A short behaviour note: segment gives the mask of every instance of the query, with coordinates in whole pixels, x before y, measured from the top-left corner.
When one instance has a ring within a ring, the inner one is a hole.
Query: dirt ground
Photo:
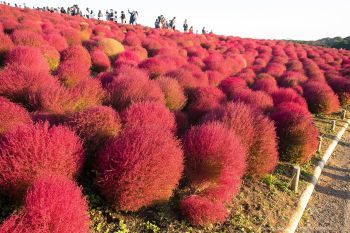
[[[338,145],[334,153],[331,157],[328,163],[324,169],[305,213],[304,214],[303,219],[298,228],[298,232],[302,233],[311,232],[319,232],[350,233],[350,133],[349,130]]]

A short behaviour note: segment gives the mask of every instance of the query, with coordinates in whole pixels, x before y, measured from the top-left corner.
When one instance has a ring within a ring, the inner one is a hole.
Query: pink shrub
[[[164,94],[166,107],[167,106],[170,110],[176,110],[174,111],[180,110],[184,107],[187,101],[187,97],[185,96],[183,88],[180,86],[177,80],[169,77],[163,76],[162,76],[158,78],[157,77],[156,81],[160,87]]]
[[[77,32],[79,31],[72,28],[66,28],[61,31],[62,36],[63,36],[66,40],[69,46],[72,46],[81,44],[81,38],[79,33]]]
[[[228,212],[224,205],[220,203],[214,202],[207,198],[195,195],[190,196],[185,198],[180,201],[180,209],[182,214],[191,224],[204,226],[216,223],[223,223],[228,216]]]
[[[52,46],[56,48],[60,53],[68,47],[68,44],[65,38],[59,34],[57,33],[49,33],[51,34],[44,35],[44,39]]]
[[[206,86],[208,85],[208,78],[200,71],[195,71],[185,68],[180,68],[173,70],[166,73],[166,76],[176,79],[179,83],[185,90],[186,91],[194,89],[194,88]]]
[[[282,64],[278,63],[271,63],[266,67],[266,71],[265,72],[277,78],[281,77],[284,73],[286,71],[286,67]]]
[[[164,130],[175,131],[176,127],[174,115],[168,110],[164,104],[156,102],[141,102],[139,103],[135,103],[130,106],[121,113],[121,117],[125,127],[141,127],[146,125],[149,126],[160,127]]]
[[[197,121],[207,112],[213,109],[220,107],[226,100],[226,98],[224,94],[220,89],[213,87],[207,86],[209,87],[198,88],[194,90],[190,97],[188,106],[187,107],[189,116],[192,122],[193,121]]]
[[[81,111],[75,113],[69,116],[66,121],[66,125],[70,127],[79,137],[83,139],[85,146],[89,149],[95,151],[102,146],[105,142],[114,138],[120,133],[121,129],[121,121],[118,113],[114,111],[111,107],[101,106],[97,106],[95,107],[91,107]]]
[[[263,91],[267,93],[271,93],[277,89],[277,83],[275,79],[276,78],[270,77],[263,77],[265,78],[260,78],[256,80],[255,81],[253,84],[252,89],[255,90]]]
[[[271,118],[275,121],[277,131],[277,135],[279,139],[279,150],[280,160],[295,163],[304,163],[311,159],[316,151],[318,144],[318,132],[313,124],[312,119],[309,114],[305,114],[301,111],[293,111],[293,109],[281,109],[271,114]]]
[[[0,169],[0,185],[2,189],[7,191],[15,196],[19,196],[23,195],[26,189],[32,184],[35,177],[46,172],[50,172],[66,176],[72,178],[78,174],[84,162],[84,156],[80,139],[71,131],[68,128],[60,126],[50,128],[46,122],[34,125],[27,125],[19,127],[14,130],[7,133],[0,139],[0,162],[2,165]]]
[[[243,89],[247,89],[247,84],[243,79],[236,77],[230,77],[221,81],[219,87],[226,95],[229,99],[232,95],[232,94],[236,92],[236,90]]]
[[[26,46],[39,47],[46,43],[45,42],[45,41],[40,34],[29,30],[14,30],[14,31],[11,35],[12,40],[14,43],[15,44],[19,46]]]
[[[271,96],[273,100],[275,108],[277,106],[278,106],[283,103],[288,102],[293,102],[298,104],[306,108],[307,108],[307,104],[304,98],[301,97],[297,92],[290,88],[279,88],[279,89],[272,93]]]
[[[96,49],[91,52],[91,57],[93,69],[98,72],[102,72],[108,70],[110,67],[111,66],[110,61],[108,57],[103,51],[99,49]]]
[[[198,192],[201,192],[204,196],[206,193],[213,200],[224,202],[229,201],[236,193],[239,190],[241,179],[245,171],[246,164],[245,159],[246,159],[244,147],[242,145],[239,138],[231,131],[223,125],[218,123],[214,122],[192,127],[183,137],[183,143],[186,161],[185,173],[190,185]]]
[[[3,61],[6,56],[6,55],[9,51],[13,49],[14,45],[11,39],[6,35],[2,33],[0,33],[0,66],[3,62],[5,61]]]
[[[29,114],[26,110],[26,109],[21,106],[14,103],[13,103],[7,99],[2,97],[0,97],[0,136],[6,133],[7,132],[12,130],[18,126],[30,124],[32,124],[32,121]]]
[[[339,97],[340,103],[342,106],[346,106],[350,105],[350,80],[342,77],[335,77],[333,78],[329,78],[328,81],[329,84]]]
[[[326,114],[330,114],[339,110],[339,102],[338,97],[328,85],[320,82],[312,81],[308,82],[303,85],[304,97],[306,100],[308,104],[309,110],[313,113],[320,114],[318,113]]]
[[[118,67],[123,65],[138,66],[138,65],[141,61],[141,58],[134,52],[130,50],[127,50],[122,53],[120,53],[114,63],[114,67]]]
[[[161,75],[163,75],[167,72],[176,68],[176,66],[174,63],[174,61],[172,61],[169,59],[164,59],[163,57],[157,56],[155,57],[150,58],[146,60],[145,60],[139,64],[139,67],[146,70],[152,79],[157,77]]]
[[[142,76],[127,76],[122,73],[107,84],[106,89],[109,94],[109,101],[112,106],[117,110],[121,110],[129,106],[134,102],[149,101],[154,101],[164,103],[164,94],[159,86],[154,80],[150,80],[146,77]],[[136,72],[138,72],[136,68]]]
[[[26,106],[30,107],[30,100],[34,92],[35,94],[38,90],[43,89],[55,82],[54,78],[49,75],[46,71],[32,69],[32,68],[27,66],[21,65],[7,65],[4,69],[0,71],[0,94],[12,100],[12,101],[21,103]]]
[[[261,91],[250,91],[250,89],[242,89],[235,91],[232,95],[231,93],[230,100],[231,100],[235,102],[240,101],[250,105],[265,112],[267,112],[271,110],[273,106],[273,100],[270,96],[270,95],[265,92]]]
[[[99,174],[97,178],[97,183],[102,194],[114,205],[121,210],[136,211],[144,206],[149,206],[161,202],[167,201],[176,187],[181,177],[183,169],[183,154],[179,142],[168,132],[159,127],[132,127],[124,129],[121,135],[102,150],[98,158],[98,168]]]
[[[63,63],[68,62],[80,63],[81,65],[87,69],[89,69],[91,66],[91,58],[89,53],[83,46],[79,45],[74,45],[76,46],[71,46],[67,48],[63,51],[61,53],[61,59]]]
[[[221,122],[238,136],[247,153],[247,174],[254,176],[262,176],[272,172],[276,165],[278,160],[277,143],[275,127],[274,127],[273,122],[250,106],[241,102],[237,102],[235,103],[230,103],[225,106],[208,113],[203,119],[204,122],[208,122],[217,121]]]
[[[26,46],[17,46],[17,47],[10,51],[7,55],[6,59],[6,63],[13,66],[17,66],[21,65],[26,66],[31,69],[37,71],[43,71],[47,72],[50,70],[49,65],[47,61],[41,52],[40,49]]]
[[[88,79],[90,75],[90,70],[84,65],[79,61],[71,60],[72,61],[68,61],[61,63],[55,72],[55,75],[59,77],[58,78],[61,83],[67,87],[73,87],[75,86],[81,81]]]
[[[36,232],[68,233],[72,232],[81,233],[85,233],[89,232],[89,227],[88,204],[82,193],[82,190],[72,181],[63,176],[51,175],[46,175],[36,179],[26,194],[24,206],[20,212],[12,215],[0,226],[0,232],[4,233],[21,232],[23,233]]]

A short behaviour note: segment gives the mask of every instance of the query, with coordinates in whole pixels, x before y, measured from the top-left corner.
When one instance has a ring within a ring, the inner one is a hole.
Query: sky
[[[113,9],[119,12],[122,10],[137,10],[139,13],[139,23],[147,26],[154,26],[154,22],[157,16],[162,14],[169,20],[175,15],[177,19],[177,28],[181,30],[184,19],[188,19],[189,26],[193,25],[195,30],[201,31],[202,27],[205,26],[207,31],[213,30],[215,34],[228,35],[260,39],[285,39],[314,40],[329,37],[339,36],[344,37],[350,36],[350,0],[204,0],[200,1],[180,0],[127,0],[123,1],[91,0],[86,1],[78,0],[7,0],[7,2],[21,4],[26,3],[28,7],[37,6],[69,6],[73,4],[77,4],[82,7],[86,7],[97,10]]]

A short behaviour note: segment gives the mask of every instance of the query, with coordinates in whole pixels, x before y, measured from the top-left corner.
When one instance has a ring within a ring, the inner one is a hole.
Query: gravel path
[[[314,232],[350,233],[350,133],[347,132],[344,139],[339,143],[334,153],[329,160],[327,165],[323,171],[308,206],[308,210],[304,220],[299,227],[297,232],[301,233]]]

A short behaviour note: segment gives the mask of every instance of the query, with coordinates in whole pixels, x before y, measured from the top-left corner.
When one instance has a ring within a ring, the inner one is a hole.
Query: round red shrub
[[[32,123],[32,121],[29,114],[26,110],[26,109],[21,106],[14,103],[13,103],[7,99],[0,96],[0,136],[4,134],[9,131],[10,131],[18,126],[30,124]]]
[[[283,103],[288,102],[293,102],[298,104],[306,108],[307,108],[307,104],[304,98],[301,96],[294,90],[290,88],[279,88],[271,94],[271,96],[273,100],[274,106],[276,107]]]
[[[220,203],[214,202],[207,198],[196,195],[192,195],[185,198],[180,201],[180,209],[182,214],[191,224],[196,225],[204,226],[216,223],[223,223],[228,216],[228,212],[224,205]]]
[[[236,193],[239,190],[241,179],[245,171],[246,165],[246,159],[244,147],[242,145],[239,138],[230,130],[223,125],[215,122],[214,122],[192,127],[183,137],[183,143],[186,161],[185,172],[191,186],[197,191],[207,195],[214,200],[225,202],[230,200]]]
[[[149,58],[140,63],[139,66],[141,69],[145,69],[148,73],[150,77],[152,79],[157,77],[161,75],[163,75],[167,72],[176,68],[175,62],[169,59],[163,59],[165,58],[161,56],[157,56],[155,57]]]
[[[65,38],[59,34],[57,33],[49,33],[51,34],[44,35],[44,39],[52,46],[56,48],[60,53],[68,47],[68,44]]]
[[[323,114],[330,114],[339,110],[339,102],[338,97],[328,85],[324,83],[313,81],[310,82],[308,82],[303,85],[304,97],[306,100],[308,104],[309,110],[313,113],[318,114],[322,113]]]
[[[339,97],[340,102],[342,106],[346,106],[350,105],[350,80],[342,77],[336,77],[334,78],[329,78],[328,81],[329,84]]]
[[[232,95],[232,94],[236,92],[236,90],[243,89],[247,89],[247,84],[243,79],[236,77],[230,77],[221,81],[219,87],[226,95],[229,99]]]
[[[89,149],[95,151],[102,146],[105,142],[114,138],[120,133],[121,129],[121,122],[120,118],[118,114],[115,110],[110,107],[104,106],[98,106],[94,107],[91,107],[75,113],[67,117],[66,124],[68,126],[74,131],[75,131],[78,136],[83,139],[85,146]]]
[[[164,103],[164,95],[161,89],[157,83],[153,80],[149,80],[147,77],[143,76],[145,74],[138,75],[139,71],[135,68],[131,68],[127,70],[120,70],[119,74],[109,82],[106,86],[106,90],[108,91],[110,104],[117,110],[121,110],[129,106],[134,102],[149,101],[154,101]],[[129,73],[130,74],[134,72],[137,76],[129,75],[124,74]]]
[[[45,175],[35,180],[32,187],[28,191],[25,198],[25,203],[23,209],[19,212],[9,217],[0,227],[0,232],[6,233],[19,232],[27,233],[32,232],[53,232],[68,233],[72,232],[81,233],[85,233],[89,232],[89,227],[88,204],[82,193],[82,190],[72,181],[63,176],[51,175]]]
[[[203,118],[203,122],[208,122],[217,121],[221,122],[238,136],[247,153],[247,174],[254,176],[262,176],[272,172],[277,164],[278,158],[276,131],[273,122],[258,111],[245,103],[239,102],[230,103],[220,108],[210,112]]]
[[[71,28],[66,28],[62,30],[61,31],[62,36],[66,39],[67,44],[70,46],[78,45],[82,43],[80,35],[78,32],[78,30]]]
[[[108,70],[110,67],[111,66],[110,61],[108,57],[103,51],[99,49],[96,49],[91,52],[92,67],[94,71],[101,72]]]
[[[179,69],[172,70],[166,73],[166,76],[168,76],[177,80],[180,85],[186,90],[184,91],[193,90],[194,88],[206,86],[208,85],[208,77],[204,75],[204,73],[200,71],[193,71],[189,69],[183,68],[177,68]]]
[[[69,61],[69,62],[73,62],[77,64],[79,63],[84,67],[87,69],[90,69],[91,65],[91,58],[89,52],[83,46],[79,45],[74,45],[76,46],[71,46],[67,48],[63,51],[61,53],[61,59],[63,63]]]
[[[185,106],[187,101],[187,97],[185,96],[183,88],[180,86],[177,80],[169,77],[163,76],[157,78],[156,81],[160,87],[164,94],[166,106],[171,110],[175,111],[180,110]]]
[[[11,35],[12,40],[14,43],[15,44],[21,46],[27,46],[38,47],[42,46],[46,42],[41,35],[41,34],[28,30],[14,30],[14,31]]]
[[[15,102],[21,103],[27,107],[31,107],[30,100],[33,94],[37,92],[41,89],[43,89],[55,82],[55,79],[49,75],[46,71],[32,69],[32,68],[27,66],[21,65],[7,65],[4,69],[0,71],[0,94],[10,99]]]
[[[183,154],[179,142],[168,132],[159,127],[133,127],[124,129],[121,135],[102,150],[98,158],[98,168],[99,174],[97,178],[97,183],[102,194],[113,204],[122,210],[136,211],[142,207],[151,205],[168,200],[179,182],[183,169]]]
[[[34,125],[24,125],[6,133],[0,140],[0,185],[1,189],[10,193],[16,196],[21,196],[32,183],[36,176],[46,172],[50,172],[63,175],[72,178],[78,174],[85,160],[81,142],[79,138],[71,131],[67,128],[62,126],[54,126],[50,129],[48,123],[41,123]]]
[[[118,67],[123,65],[138,66],[138,65],[141,61],[141,59],[138,54],[134,52],[131,50],[127,50],[122,53],[120,53],[115,61],[114,66],[114,67]]]
[[[48,45],[44,46],[41,46],[40,48],[42,53],[46,60],[49,65],[50,71],[54,71],[58,66],[60,61],[60,55],[56,48]]]
[[[61,83],[67,87],[73,87],[77,85],[80,81],[88,79],[90,75],[90,70],[84,65],[79,61],[71,60],[61,63],[55,72],[55,75],[59,77],[58,78]]]
[[[191,95],[190,99],[189,100],[189,104],[187,107],[189,116],[191,119],[191,121],[197,121],[206,113],[211,110],[219,107],[226,101],[226,97],[223,92],[219,89],[214,87],[209,86],[207,87],[203,87],[195,89]]]
[[[121,113],[121,117],[125,127],[141,127],[145,125],[157,127],[161,127],[164,130],[169,130],[174,132],[176,129],[175,117],[164,104],[157,102],[138,102],[140,103],[135,103],[130,106]]]
[[[0,65],[2,65],[4,61],[4,59],[9,51],[13,49],[14,45],[11,39],[6,35],[2,33],[0,33]]]
[[[270,77],[263,77],[265,78],[260,78],[256,80],[255,81],[252,86],[252,89],[255,90],[263,91],[267,93],[271,93],[277,89],[278,88],[277,83],[275,79],[276,78]]]
[[[6,59],[6,63],[13,66],[17,66],[21,65],[26,66],[31,69],[37,71],[42,71],[49,72],[50,69],[47,61],[41,52],[40,49],[26,46],[17,46],[17,47],[10,51],[7,55]]]
[[[312,121],[309,115],[305,114],[301,111],[293,111],[293,109],[284,109],[278,110],[271,114],[271,118],[275,121],[276,129],[279,140],[279,154],[282,161],[302,163],[306,162],[311,159],[316,151],[318,144],[318,132]]]

